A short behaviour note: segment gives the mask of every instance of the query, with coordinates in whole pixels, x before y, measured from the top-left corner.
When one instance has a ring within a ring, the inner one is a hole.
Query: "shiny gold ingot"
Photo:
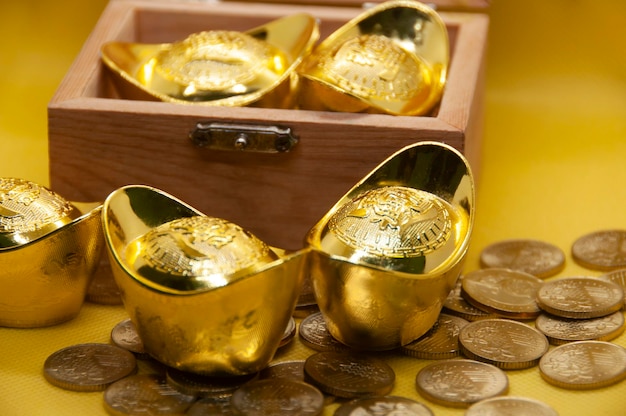
[[[258,372],[270,362],[280,343],[295,307],[301,285],[307,249],[290,254],[267,245],[248,231],[226,220],[207,216],[162,191],[144,186],[126,186],[108,195],[103,207],[103,226],[114,277],[121,290],[125,307],[143,342],[146,352],[159,361],[179,370],[208,375],[240,375]]]
[[[89,283],[98,264],[103,245],[100,216],[101,208],[98,204],[86,204],[70,203],[55,193],[33,182],[17,178],[0,178],[0,326],[28,328],[55,325],[74,318],[81,309]]]
[[[422,115],[431,110],[441,98],[446,80],[449,57],[449,44],[446,26],[438,14],[429,7],[416,1],[399,0],[385,2],[373,7],[350,21],[332,34],[316,47],[311,55],[305,59],[299,70],[301,78],[301,88],[299,94],[299,104],[302,109],[352,112],[385,113],[397,115]]]
[[[149,44],[113,41],[102,46],[102,60],[113,72],[117,88],[125,98],[154,99],[173,103],[230,106],[253,106],[285,108],[293,106],[293,90],[297,84],[295,69],[309,52],[319,37],[319,30],[315,19],[308,14],[300,13],[270,22],[265,25],[243,32],[222,30],[206,31],[192,34],[182,41],[162,44]]]
[[[459,276],[468,247],[474,218],[474,183],[470,167],[464,157],[449,145],[433,142],[420,142],[401,150],[382,163],[344,195],[308,233],[306,241],[311,250],[309,270],[318,304],[333,337],[352,348],[364,350],[388,350],[408,344],[427,332],[437,320],[443,304]]]

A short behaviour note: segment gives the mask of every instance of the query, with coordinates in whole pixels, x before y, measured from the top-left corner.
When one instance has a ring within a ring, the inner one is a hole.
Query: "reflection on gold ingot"
[[[407,344],[424,334],[436,321],[444,301],[458,278],[468,246],[474,217],[474,182],[469,165],[461,154],[447,145],[433,142],[421,142],[401,150],[386,160],[350,190],[308,233],[306,240],[311,249],[309,267],[318,304],[332,335],[341,342],[353,348],[365,350],[388,350]]]
[[[385,113],[399,115],[421,115],[429,112],[440,99],[446,80],[449,57],[449,46],[447,30],[439,15],[427,6],[415,1],[398,0],[385,2],[374,7],[347,23],[323,41],[303,63],[299,70],[301,77],[299,105],[302,109],[358,112]]]
[[[319,37],[317,23],[313,17],[303,13],[276,20],[246,32],[227,31],[223,30],[207,31],[192,34],[182,41],[164,44],[148,44],[113,41],[102,46],[102,60],[114,73],[117,88],[125,98],[156,98],[163,101],[187,104],[234,106],[248,105],[284,108],[293,106],[293,90],[297,84],[297,78],[294,71]]]
[[[240,375],[258,372],[269,363],[277,349],[295,306],[300,289],[306,258],[306,250],[290,254],[269,246],[241,227],[226,220],[207,216],[162,191],[144,186],[126,186],[110,194],[103,206],[103,226],[114,277],[120,288],[125,306],[149,354],[166,365],[185,371],[210,375]]]
[[[78,314],[83,303],[88,285],[97,266],[103,244],[99,204],[72,204],[47,188],[26,180],[15,178],[0,178],[0,326],[29,328],[54,325],[71,319]]]

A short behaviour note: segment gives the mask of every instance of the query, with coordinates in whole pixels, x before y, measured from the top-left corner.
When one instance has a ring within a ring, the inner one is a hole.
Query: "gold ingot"
[[[362,350],[389,350],[408,344],[427,332],[437,320],[443,304],[459,276],[468,247],[474,220],[474,182],[469,163],[459,152],[447,145],[436,142],[420,142],[400,150],[378,166],[340,199],[307,234],[306,241],[311,250],[309,268],[315,296],[331,335],[347,346]]]
[[[81,309],[89,283],[98,265],[103,242],[100,216],[101,206],[95,203],[91,204],[70,203],[54,192],[33,182],[17,178],[0,178],[0,326],[28,328],[56,325],[74,318]]]
[[[319,44],[299,68],[300,78],[299,107],[305,110],[381,113],[397,115],[422,115],[428,113],[440,100],[446,82],[449,59],[449,44],[446,26],[435,11],[420,2],[407,0],[382,2],[348,22]]]
[[[152,44],[114,41],[104,44],[101,52],[103,63],[112,70],[117,89],[124,98],[160,100],[173,103],[218,106],[242,106],[251,105],[261,107],[286,108],[292,107],[297,80],[295,69],[320,37],[316,19],[304,12],[273,21],[245,32],[221,30],[207,31],[192,34],[184,40],[172,43]]]
[[[124,305],[142,340],[147,353],[162,363],[180,370],[207,375],[242,375],[258,372],[268,364],[277,350],[295,307],[302,282],[307,250],[289,253],[267,245],[248,231],[226,220],[208,216],[166,193],[154,188],[136,185],[121,188],[108,195],[103,207],[103,229],[114,277],[121,291]]]

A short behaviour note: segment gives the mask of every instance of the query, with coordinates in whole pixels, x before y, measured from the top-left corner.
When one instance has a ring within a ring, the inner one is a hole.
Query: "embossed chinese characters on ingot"
[[[397,348],[413,341],[428,331],[436,322],[444,301],[455,284],[466,252],[473,221],[473,181],[469,167],[463,157],[449,146],[433,142],[421,142],[401,150],[386,160],[353,188],[308,232],[307,243],[311,248],[309,268],[318,304],[329,332],[336,339],[351,348],[365,350],[381,350]]]
[[[207,216],[162,191],[144,186],[127,186],[111,193],[103,205],[103,220],[106,240],[114,276],[123,294],[124,304],[148,354],[162,363],[179,370],[206,375],[244,375],[258,372],[268,364],[279,346],[293,335],[292,329],[285,333],[291,321],[302,280],[305,250],[288,254],[268,246],[248,231],[226,220]]]
[[[263,107],[288,108],[293,106],[296,84],[295,69],[310,50],[319,36],[316,20],[308,14],[299,13],[269,22],[264,25],[243,32],[224,30],[209,30],[189,35],[186,39],[164,44],[149,44],[115,41],[104,44],[102,48],[102,60],[111,71],[118,90],[124,98],[147,99],[158,99],[170,103],[231,106],[253,105]]]
[[[53,325],[69,320],[78,314],[84,300],[87,288],[97,265],[103,245],[100,221],[100,204],[81,204],[85,212],[52,191],[33,182],[17,178],[0,178],[0,326],[19,327],[37,327]]]
[[[439,100],[445,84],[449,55],[449,47],[446,27],[438,14],[424,4],[413,1],[398,0],[385,2],[373,7],[345,24],[316,47],[311,55],[305,59],[299,71],[302,79],[299,101],[300,108],[305,109],[356,112],[385,113],[399,115],[419,115],[427,113]]]

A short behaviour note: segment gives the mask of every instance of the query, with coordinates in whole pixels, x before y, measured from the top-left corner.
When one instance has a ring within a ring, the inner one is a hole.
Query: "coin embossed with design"
[[[600,279],[610,281],[619,285],[623,290],[625,294],[624,301],[626,307],[626,269],[618,269],[606,273],[599,277]]]
[[[541,309],[553,315],[566,318],[581,319],[595,318],[608,315],[619,310],[624,305],[624,293],[622,288],[615,283],[592,277],[569,277],[545,282],[538,292],[537,301]]]
[[[513,416],[517,415],[540,416],[558,416],[558,413],[552,407],[541,401],[525,397],[507,396],[502,396],[483,400],[470,406],[467,410],[464,416]]]
[[[299,335],[303,344],[317,351],[341,351],[346,350],[349,348],[337,340],[332,336],[328,330],[323,316],[321,312],[316,312],[309,315],[302,320],[299,327]]]
[[[573,258],[578,264],[589,269],[607,271],[622,268],[626,268],[626,230],[603,230],[584,235],[578,238],[573,244],[571,250]]]
[[[59,350],[50,355],[44,362],[44,376],[46,380],[55,386],[74,391],[98,391],[103,390],[112,383],[136,372],[136,359],[132,353],[119,347],[107,344],[87,343],[70,346]]]
[[[448,359],[460,355],[460,351],[458,337],[460,329],[469,323],[468,321],[459,317],[442,313],[439,315],[438,320],[428,332],[416,340],[400,348],[403,354],[418,358],[425,359]]]
[[[514,319],[532,319],[537,317],[541,312],[536,300],[538,290],[543,284],[542,280],[528,273],[509,269],[487,268],[467,273],[462,280],[462,295],[469,303],[478,308],[498,315],[502,317]]]
[[[548,351],[549,343],[546,337],[539,331],[523,323],[515,321],[502,319],[491,319],[473,322],[462,328],[459,335],[459,340],[462,352],[466,357],[491,364],[503,369],[509,370],[529,368],[537,364],[542,356]]]
[[[508,377],[503,370],[487,363],[464,359],[451,359],[438,361],[428,365],[418,372],[416,379],[416,388],[421,395],[432,402],[449,407],[467,407],[482,400],[504,394],[508,391]]]
[[[535,322],[535,327],[546,336],[551,344],[556,345],[560,345],[568,342],[588,340],[609,341],[617,337],[623,333],[625,328],[625,322],[623,313],[619,311],[612,314],[602,317],[586,319],[575,319],[559,318],[551,315],[543,314],[538,317]]]
[[[321,414],[324,406],[324,398],[321,392],[313,386],[303,382],[286,379],[275,378],[255,381],[244,386],[235,391],[231,399],[231,405],[236,414],[266,416],[279,416],[283,415],[312,416]]]
[[[311,383],[326,393],[343,398],[353,398],[388,394],[392,390],[395,380],[395,374],[392,368],[383,360],[372,356],[348,352],[324,351],[312,355],[306,359],[304,368],[306,381]]]
[[[452,222],[450,210],[441,199],[427,192],[407,187],[397,186],[387,186],[364,192],[346,204],[332,216],[329,222],[329,230],[342,242],[351,248],[363,251],[373,256],[383,256],[395,258],[408,258],[421,256],[441,248],[450,239]]]
[[[229,416],[235,415],[231,405],[231,395],[224,395],[226,396],[208,397],[202,398],[193,403],[190,408],[186,411],[185,416],[210,416],[214,415]]]
[[[108,413],[115,415],[173,415],[180,416],[196,401],[196,396],[183,394],[168,384],[163,377],[153,374],[141,374],[124,378],[110,385],[104,392],[104,404]]]
[[[603,341],[578,341],[558,346],[543,356],[539,364],[541,376],[548,382],[559,387],[579,390],[600,388],[620,382],[626,378],[626,349],[618,345]]]
[[[145,358],[149,357],[144,348],[143,343],[137,332],[135,325],[130,319],[126,319],[113,326],[110,337],[114,345],[127,350],[135,354],[140,358]]]
[[[354,399],[339,406],[334,413],[334,416],[414,416],[434,416],[434,413],[425,405],[414,400],[408,398],[396,396],[379,396],[381,397],[362,398]]]
[[[565,254],[560,248],[552,244],[538,240],[530,239],[513,239],[494,243],[486,247],[481,251],[480,258],[481,267],[486,268],[506,268],[523,272],[528,273],[542,279],[555,275],[563,269],[565,265]]]

